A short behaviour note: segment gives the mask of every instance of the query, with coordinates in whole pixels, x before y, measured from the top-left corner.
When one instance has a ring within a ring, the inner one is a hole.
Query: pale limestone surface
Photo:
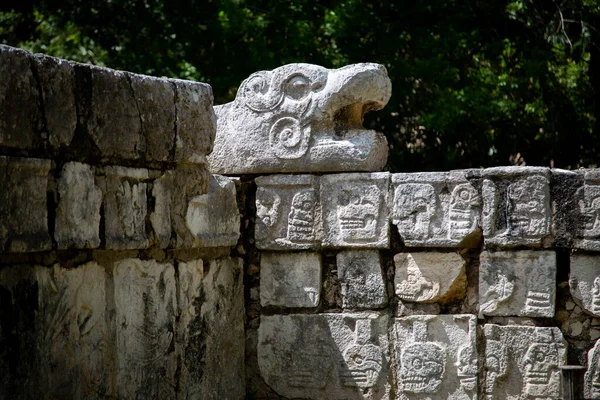
[[[543,245],[544,239],[551,235],[551,216],[549,184],[549,169],[538,167],[498,167],[486,169],[482,171],[483,182],[482,186],[483,206],[483,214],[482,218],[483,230],[486,245],[493,245],[506,247],[524,245],[535,247]]]
[[[287,315],[261,316],[259,329],[257,350],[260,373],[267,384],[279,395],[290,398],[323,399],[390,399],[391,379],[389,375],[388,324],[388,316],[378,314],[335,314],[295,315]]]
[[[398,371],[398,398],[402,400],[417,399],[440,400],[477,400],[477,373],[476,316],[462,314],[460,315],[420,315],[395,319],[392,330],[396,364],[396,371]]]
[[[323,209],[323,219],[324,231],[323,246],[328,247],[389,248],[389,173],[383,172],[381,173],[365,173],[326,175],[321,178],[321,202]]]
[[[593,348],[588,351],[588,361],[587,370],[584,377],[584,395],[585,399],[600,399],[600,340],[597,340]]]
[[[574,246],[581,249],[596,251],[600,250],[600,169],[587,169],[584,175],[584,185],[578,189],[575,196],[577,200],[580,215],[580,219]]]
[[[486,324],[483,329],[485,340],[485,362],[482,387],[485,400],[561,399],[561,373],[558,367],[567,363],[566,343],[561,332],[557,327],[542,327]]]
[[[257,177],[255,181],[257,186],[256,199],[256,214],[255,237],[256,245],[259,249],[270,250],[282,250],[291,249],[295,250],[319,248],[322,237],[322,216],[319,198],[319,178],[311,175],[274,175]]]
[[[581,305],[584,310],[593,315],[600,316],[600,256],[596,255],[576,254],[572,254],[570,264],[570,274],[569,283],[571,295]]]
[[[304,252],[292,253],[275,253],[263,252],[261,256],[260,273],[260,298],[262,306],[297,307],[315,307],[319,304],[321,289],[321,274],[322,268],[321,255],[317,253]]]
[[[466,176],[476,174],[474,170],[463,171],[411,173],[392,174],[392,185],[394,193],[392,213],[392,221],[397,228],[406,246],[443,247],[454,247],[460,244],[463,240],[481,229],[481,216],[482,200],[475,186],[467,180]]]
[[[55,229],[54,236],[59,249],[65,249],[70,247],[81,248],[97,248],[100,244],[99,232],[100,228],[100,209],[102,201],[102,190],[96,185],[92,168],[88,165],[76,162],[68,162],[63,167],[57,183],[59,200],[56,212]]]
[[[465,260],[458,253],[427,252],[398,253],[394,256],[395,272],[394,282],[396,295],[404,301],[429,303],[440,302],[446,302],[464,297],[466,290]]]
[[[375,309],[385,307],[388,302],[386,287],[382,271],[381,258],[379,252],[375,250],[358,250],[354,251],[342,251],[337,254],[336,259],[337,273],[341,288],[340,294],[342,301],[342,307],[346,309]]]
[[[213,173],[234,174],[297,172],[378,171],[386,164],[388,152],[387,141],[383,135],[362,127],[363,116],[366,112],[383,108],[391,96],[391,84],[384,66],[370,63],[363,63],[332,70],[309,64],[289,64],[270,71],[255,72],[242,83],[233,102],[215,108],[218,119],[214,151],[209,157],[210,168]]]

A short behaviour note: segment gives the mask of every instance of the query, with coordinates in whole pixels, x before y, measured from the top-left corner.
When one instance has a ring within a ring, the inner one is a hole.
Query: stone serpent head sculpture
[[[391,84],[384,66],[371,63],[361,63],[333,70],[310,64],[289,64],[270,71],[261,71],[253,74],[242,83],[234,101],[214,108],[218,119],[213,153],[209,156],[210,172],[225,174],[245,174],[279,172],[378,171],[386,164],[388,151],[386,138],[381,134],[363,127],[363,117],[366,112],[383,108],[391,97]]]

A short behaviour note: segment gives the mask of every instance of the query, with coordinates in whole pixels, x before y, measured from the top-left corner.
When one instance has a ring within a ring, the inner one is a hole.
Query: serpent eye
[[[295,100],[301,100],[309,94],[310,90],[310,83],[308,78],[304,76],[300,75],[295,75],[289,79],[286,85],[285,93],[289,97]]]

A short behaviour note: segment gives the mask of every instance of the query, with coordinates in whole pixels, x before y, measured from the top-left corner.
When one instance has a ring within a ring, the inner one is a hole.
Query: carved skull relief
[[[337,213],[340,232],[342,240],[350,242],[355,241],[371,241],[376,239],[378,235],[377,225],[379,217],[379,208],[381,200],[381,190],[375,185],[371,185],[364,190],[359,191],[349,188],[340,189],[337,200]]]
[[[408,346],[403,350],[401,358],[401,368],[400,375],[402,383],[401,390],[412,393],[433,393],[438,390],[442,382],[445,371],[446,355],[444,349],[440,346],[431,342],[417,342]]]
[[[394,222],[398,227],[401,234],[405,239],[426,239],[429,232],[431,220],[435,211],[435,195],[433,186],[426,184],[421,184],[409,183],[400,185],[396,189],[394,200]]]
[[[314,232],[314,210],[316,202],[315,195],[313,190],[305,190],[295,194],[293,198],[290,212],[288,218],[288,240],[295,242],[309,242],[313,241],[315,237]]]

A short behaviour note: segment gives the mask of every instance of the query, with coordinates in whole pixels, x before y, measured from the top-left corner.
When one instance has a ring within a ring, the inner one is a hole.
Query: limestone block
[[[270,250],[301,249],[319,249],[322,236],[322,216],[318,190],[319,178],[311,175],[274,175],[259,177],[255,180],[257,186],[256,199],[256,217],[255,234],[256,246],[260,249]]]
[[[389,173],[358,173],[353,174],[326,175],[321,178],[321,202],[323,209],[324,238],[323,245],[329,247],[348,247],[385,248],[389,247],[389,225],[388,221],[389,209]]]
[[[381,258],[379,252],[375,250],[359,250],[355,251],[343,251],[338,253],[336,259],[338,277],[341,285],[341,291],[342,307],[352,309],[367,309],[380,308],[386,306],[388,301],[385,281],[382,273]]]
[[[389,372],[389,356],[387,331],[388,319],[387,315],[371,314],[335,314],[260,316],[257,351],[259,370],[266,383],[278,394],[287,398],[324,399],[390,399],[391,379]]]
[[[553,317],[555,310],[556,284],[556,254],[552,251],[539,251],[523,250],[521,251],[483,252],[480,257],[479,290],[480,302],[479,315],[499,316]]]
[[[236,246],[240,233],[240,214],[237,205],[235,184],[232,179],[218,175],[212,175],[209,179],[209,190],[207,194],[192,197],[189,202],[186,214],[186,222],[189,230],[197,239],[197,247],[205,247]]]
[[[175,155],[175,162],[184,161],[203,164],[206,162],[206,155],[211,152],[216,133],[216,116],[213,107],[213,95],[211,86],[204,83],[194,82],[175,79],[169,79],[175,90],[175,100],[177,120],[177,129]],[[229,153],[231,161],[234,155]]]
[[[33,54],[33,60],[34,64],[40,84],[46,128],[48,133],[48,140],[50,144],[54,149],[69,146],[73,138],[77,123],[77,115],[75,101],[75,73],[72,63],[67,61],[39,54]]]
[[[116,361],[117,365],[116,382],[118,398],[156,398],[175,399],[177,356],[174,344],[174,339],[176,312],[176,287],[174,267],[170,264],[162,264],[152,260],[127,259],[116,263],[113,267],[116,338]]]
[[[516,325],[501,326],[487,323],[484,327],[485,345],[485,360],[483,390],[486,399],[493,400],[549,399],[562,399],[560,371],[558,367],[566,364],[566,344],[558,327],[551,327],[516,326]]]
[[[393,343],[396,356],[396,369],[398,373],[398,398],[404,400],[422,398],[433,400],[451,399],[452,400],[465,399],[473,400],[477,399],[477,374],[476,317],[472,315],[419,315],[395,319],[393,329],[394,339]]]
[[[235,101],[215,108],[218,119],[214,150],[209,158],[212,173],[233,174],[252,174],[278,172],[379,171],[387,161],[387,143],[383,135],[361,127],[365,112],[382,109],[387,103],[391,94],[391,84],[384,66],[377,64],[363,63],[332,70],[309,64],[289,64],[270,71],[261,71],[251,75],[240,85]]]
[[[41,109],[41,98],[32,69],[31,55],[26,51],[0,44],[0,76],[2,80],[0,87],[0,145],[20,149],[28,149],[42,147],[41,133],[43,126],[43,117]]]
[[[261,256],[260,275],[260,297],[262,306],[297,307],[315,307],[319,304],[321,289],[321,278],[322,264],[320,254],[307,252],[289,253],[275,253],[263,252]]]
[[[146,145],[146,159],[157,161],[169,161],[170,156],[175,144],[176,115],[175,106],[175,92],[172,84],[167,80],[162,78],[158,78],[135,74],[127,73],[127,76],[131,83],[134,98],[139,114],[141,122],[141,132],[144,138]]]
[[[499,167],[482,170],[483,184],[482,192],[483,200],[483,231],[486,245],[509,246],[527,245],[532,246],[542,246],[544,238],[548,237],[551,233],[551,215],[549,185],[549,169],[537,167]]]
[[[596,255],[572,254],[570,265],[570,277],[569,282],[571,295],[585,311],[596,316],[600,316],[600,257]]]
[[[470,235],[476,232],[481,225],[481,214],[482,200],[477,190],[466,178],[467,173],[472,171],[454,171],[448,172],[404,173],[391,175],[394,194],[392,216],[392,221],[397,228],[406,246],[445,247],[455,247]]]
[[[554,239],[551,246],[557,248],[573,248],[576,243],[579,231],[582,226],[581,222],[580,202],[581,198],[578,198],[582,191],[581,189],[584,185],[584,170],[571,171],[558,169],[555,168],[551,170],[550,195],[552,203],[552,232]]]
[[[600,340],[597,340],[593,348],[588,351],[588,363],[587,370],[584,377],[584,399],[600,399]]]
[[[172,173],[168,172],[152,182],[152,195],[154,206],[150,213],[150,221],[156,244],[161,248],[167,248],[170,244],[172,233],[172,225],[171,212],[172,202],[173,180]]]
[[[88,165],[76,162],[68,162],[63,167],[58,180],[58,191],[59,197],[56,215],[54,236],[59,249],[65,249],[70,247],[81,248],[97,248],[100,244],[99,230],[100,226],[100,209],[102,201],[102,190],[96,186],[92,168]]]
[[[146,231],[147,199],[147,183],[143,182],[149,178],[148,170],[115,166],[105,168],[106,176],[106,186],[104,192],[105,231],[106,245],[108,249],[139,249],[148,247],[149,242]]]
[[[404,301],[430,303],[439,302],[444,303],[464,297],[466,293],[467,282],[465,268],[466,263],[462,257],[455,253],[429,252],[414,252],[410,253],[399,253],[394,256],[395,272],[394,282],[396,295]]]
[[[575,192],[575,198],[578,204],[579,214],[578,229],[576,229],[576,239],[574,245],[577,248],[595,251],[600,251],[600,169],[587,169],[584,175],[584,185]]]
[[[53,247],[48,229],[47,192],[48,182],[48,174],[51,167],[50,160],[27,158],[17,158],[0,156],[0,251],[13,252],[31,252],[49,250]]]

